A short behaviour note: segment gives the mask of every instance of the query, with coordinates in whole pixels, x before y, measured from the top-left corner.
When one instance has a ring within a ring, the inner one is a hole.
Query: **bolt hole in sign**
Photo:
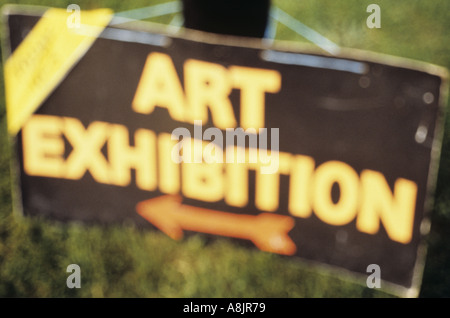
[[[66,24],[69,13],[64,10],[12,6],[4,11],[7,31],[5,72],[8,130],[14,144],[19,204],[25,216],[43,216],[54,220],[109,224],[130,221],[138,226],[161,231],[176,240],[197,233],[213,237],[227,237],[236,242],[268,252],[310,261],[318,266],[337,269],[339,274],[350,273],[365,282],[367,265],[376,263],[382,270],[381,278],[393,293],[404,296],[418,296],[424,259],[424,244],[440,152],[446,71],[433,65],[365,52],[342,49],[340,55],[334,56],[297,44],[271,44],[255,39],[222,36],[182,29],[175,35],[148,23],[135,23],[126,27],[113,24],[111,10],[82,11],[79,27],[71,28]]]

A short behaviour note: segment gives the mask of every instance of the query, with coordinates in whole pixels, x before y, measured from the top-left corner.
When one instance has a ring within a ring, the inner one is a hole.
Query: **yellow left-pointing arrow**
[[[80,16],[80,28],[72,28],[67,22],[71,13],[63,9],[52,8],[47,10],[43,16],[13,53],[6,61],[4,70],[5,76],[5,85],[8,131],[11,135],[16,135],[28,119],[41,105],[77,62],[88,50],[112,18],[113,12],[109,9],[100,9],[89,11],[81,11]]]
[[[287,233],[296,225],[292,217],[269,213],[264,213],[257,215],[236,214],[197,207],[182,204],[182,198],[178,195],[164,195],[162,196],[137,203],[136,209],[139,214],[173,239],[180,239],[183,235],[183,230],[187,230],[237,238],[251,240],[259,249],[269,252],[287,255],[293,255],[296,251],[296,246]]]

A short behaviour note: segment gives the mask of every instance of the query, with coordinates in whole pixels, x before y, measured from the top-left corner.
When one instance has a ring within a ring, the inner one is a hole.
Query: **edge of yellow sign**
[[[100,34],[109,23],[113,15],[113,11],[109,9],[98,9],[84,12],[80,15],[80,25],[68,23],[72,13],[60,8],[49,8],[13,53],[5,62],[4,68],[6,104],[8,129],[9,134],[13,136],[17,134],[27,120],[39,107],[89,49]]]

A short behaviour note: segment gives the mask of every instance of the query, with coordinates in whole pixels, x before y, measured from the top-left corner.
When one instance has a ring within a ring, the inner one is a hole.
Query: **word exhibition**
[[[263,129],[265,108],[264,95],[270,86],[279,88],[281,77],[276,71],[245,68],[233,75],[243,92],[241,102],[241,121],[246,128],[263,132],[263,148],[241,147],[245,137],[228,128],[228,124],[236,124],[231,106],[226,98],[229,88],[224,86],[225,70],[219,65],[191,60],[187,62],[189,71],[186,76],[192,76],[186,95],[190,101],[189,106],[181,105],[181,90],[169,56],[153,53],[148,58],[133,101],[132,110],[149,114],[155,107],[166,108],[173,121],[192,121],[184,107],[191,107],[194,113],[207,114],[211,112],[213,122],[226,130],[226,136],[239,137],[238,147],[227,139],[225,163],[219,146],[215,143],[198,140],[196,134],[207,135],[208,130],[201,134],[201,126],[197,125],[192,139],[187,128],[177,128],[171,133],[156,133],[149,129],[139,128],[133,134],[134,146],[129,144],[130,132],[124,125],[95,121],[86,127],[76,118],[47,115],[34,115],[24,127],[22,133],[24,170],[27,175],[72,180],[79,180],[88,172],[96,182],[126,188],[132,181],[131,170],[135,171],[136,187],[146,191],[160,191],[166,194],[181,194],[186,197],[206,202],[225,201],[230,207],[246,207],[250,197],[254,197],[254,204],[260,211],[276,212],[280,205],[280,175],[289,177],[289,187],[287,199],[289,215],[307,219],[313,213],[326,224],[338,226],[347,224],[356,219],[356,228],[362,233],[377,234],[381,221],[391,240],[405,244],[411,242],[413,227],[417,188],[416,182],[398,177],[392,191],[382,172],[366,169],[359,174],[347,163],[335,160],[328,161],[316,166],[314,158],[309,156],[278,151],[277,129],[272,135],[271,145],[277,149],[267,150],[267,132]],[[249,171],[254,172],[255,192],[249,193]],[[208,131],[219,138],[220,128]],[[267,81],[268,77],[257,74],[272,74],[274,80]],[[71,152],[67,154],[66,143],[70,144]],[[339,190],[338,199],[334,193],[336,186]],[[260,114],[254,117],[248,114]]]

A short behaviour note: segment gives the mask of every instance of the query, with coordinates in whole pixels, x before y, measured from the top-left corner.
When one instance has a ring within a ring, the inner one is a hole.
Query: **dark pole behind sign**
[[[184,26],[187,28],[221,34],[263,38],[267,24],[270,7],[270,0],[213,0],[183,0],[183,13],[185,22]]]

